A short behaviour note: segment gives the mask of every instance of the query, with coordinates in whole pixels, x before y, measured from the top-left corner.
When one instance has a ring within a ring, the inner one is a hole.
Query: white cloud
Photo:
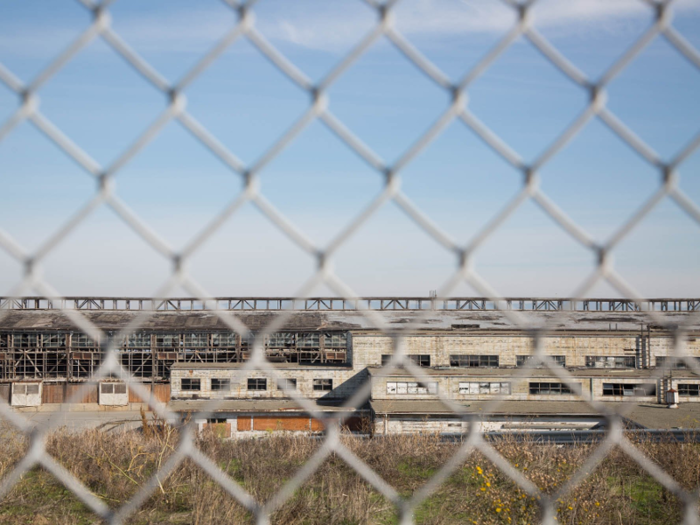
[[[360,41],[376,22],[376,15],[358,2],[324,3],[320,5],[301,2],[289,3],[285,2],[260,3],[256,27],[274,42],[285,42],[309,49],[339,52]],[[137,10],[113,13],[113,27],[138,50],[159,52],[200,53],[209,48],[235,21],[235,15],[219,8],[198,8],[144,14]],[[405,0],[396,7],[396,23],[400,31],[408,37],[437,39],[462,34],[505,33],[517,19],[514,10],[501,2],[493,0]],[[652,10],[641,0],[540,0],[532,10],[537,27],[612,31],[619,30],[623,22],[651,20]],[[54,41],[69,40],[80,31],[78,27],[65,28],[33,22],[29,27],[17,21],[3,27],[0,37],[0,54],[32,56],[35,49],[45,53],[46,34]],[[677,0],[674,4],[676,12],[700,11],[700,0]]]
[[[516,12],[503,3],[492,0],[414,0],[399,3],[396,9],[396,25],[402,33],[409,37],[446,37],[468,33],[504,33],[511,28],[516,20]],[[282,19],[260,20],[259,27],[272,40],[285,41],[312,49],[333,50],[350,45],[358,41],[372,25],[372,17],[366,13],[351,11],[310,10],[305,13],[298,9]],[[610,30],[610,25],[632,20],[636,21],[651,20],[654,12],[641,0],[542,0],[535,5],[532,12],[537,28],[570,28],[574,26],[586,26],[586,30],[595,29]],[[697,0],[681,0],[674,4],[677,11],[699,10],[700,4]]]

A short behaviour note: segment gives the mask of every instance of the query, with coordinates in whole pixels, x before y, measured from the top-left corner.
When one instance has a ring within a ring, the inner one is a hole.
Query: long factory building
[[[68,298],[59,303],[40,298],[0,299],[0,396],[17,408],[60,405],[100,367],[103,345],[138,316],[146,314],[135,333],[117,342],[121,364],[148,387],[156,400],[167,402],[174,411],[195,413],[208,399],[220,399],[217,417],[208,423],[223,424],[226,433],[251,433],[278,430],[318,431],[323,425],[307,415],[289,398],[289,389],[315,401],[324,411],[333,412],[365,382],[371,382],[370,400],[358,409],[355,423],[368,420],[373,432],[385,433],[417,428],[430,418],[439,422],[430,427],[443,431],[460,427],[438,400],[437,394],[476,408],[496,398],[504,400],[513,416],[527,406],[527,413],[568,411],[583,406],[581,394],[612,403],[664,404],[668,389],[677,391],[681,405],[700,401],[700,378],[682,362],[671,362],[672,373],[657,373],[673,351],[673,327],[683,326],[687,335],[684,353],[693,360],[700,360],[700,299],[657,299],[639,305],[626,300],[606,299],[581,300],[513,298],[494,303],[484,299],[375,298],[352,304],[340,299],[218,299],[206,302],[190,299]],[[255,334],[283,312],[289,315],[281,329],[265,338],[265,353],[284,382],[275,385],[263,371],[240,371],[250,354],[248,340],[231,331],[218,314],[234,315]],[[548,325],[548,335],[543,339],[545,353],[573,376],[576,385],[565,384],[555,373],[533,362],[533,335],[513,325],[502,310],[513,311],[532,328]],[[90,386],[83,401],[107,409],[140,402],[123,382],[106,380]],[[407,354],[430,380],[419,382],[402,368],[387,373],[381,369],[394,352],[392,332],[404,334]],[[103,339],[95,341],[78,329],[61,309],[75,310],[104,332]],[[380,331],[362,309],[369,309],[383,318],[387,328]],[[661,324],[651,321],[646,309],[654,311]]]

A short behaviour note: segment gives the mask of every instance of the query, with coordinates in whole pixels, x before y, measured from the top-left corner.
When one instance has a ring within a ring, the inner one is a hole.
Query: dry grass
[[[79,434],[57,431],[46,442],[50,453],[111,507],[127,501],[165,462],[178,442],[176,430],[151,428],[142,433],[130,432],[107,434],[91,430]],[[584,482],[559,502],[558,522],[569,524],[587,523],[624,524],[679,523],[682,509],[678,501],[624,454],[615,449]],[[471,456],[416,512],[416,522],[430,524],[469,523],[537,523],[539,512],[538,502],[522,491],[478,453]],[[393,506],[340,459],[332,455],[273,517],[274,524],[314,524],[397,523]],[[221,440],[210,432],[198,437],[196,445],[258,500],[265,501],[289,480],[321,443],[302,437],[272,437],[252,440]],[[251,516],[194,464],[186,460],[161,486],[130,521],[134,523],[248,523]],[[441,443],[435,435],[366,440],[344,437],[347,447],[406,497],[423,485],[456,452],[456,445]],[[29,472],[0,504],[0,520],[4,523],[91,523],[98,520],[51,475],[39,469]],[[564,447],[504,441],[495,445],[501,454],[548,494],[557,490],[587,458],[596,446],[584,444]],[[642,440],[635,444],[687,489],[700,485],[700,444],[654,443]],[[3,431],[0,459],[0,476],[5,476],[26,450],[25,439]]]

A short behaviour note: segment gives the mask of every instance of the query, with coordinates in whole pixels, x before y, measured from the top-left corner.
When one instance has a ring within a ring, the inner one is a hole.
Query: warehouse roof
[[[457,311],[447,310],[425,311],[408,311],[375,311],[371,313],[383,317],[389,328],[449,331],[457,333],[478,333],[486,331],[517,330],[500,311]],[[528,323],[528,328],[547,326],[554,330],[581,332],[603,332],[613,334],[638,334],[642,326],[647,327],[651,322],[643,312],[528,311],[522,311],[517,314]],[[376,331],[376,326],[360,311],[330,311],[296,311],[290,315],[281,330],[339,330]],[[165,312],[160,311],[149,313],[139,324],[140,330],[153,331],[229,331],[229,327],[216,313],[204,311],[179,311]],[[54,310],[7,310],[0,320],[0,330],[60,330],[79,331],[64,313]],[[144,312],[87,310],[78,313],[104,330],[120,330]],[[261,330],[280,314],[270,311],[244,311],[240,312],[219,312],[219,315],[233,315],[252,330]],[[655,312],[671,326],[686,325],[688,330],[700,333],[700,318],[691,312]]]
[[[681,403],[677,409],[668,409],[666,405],[631,402],[605,402],[605,406],[631,421],[648,429],[700,428],[700,402]],[[526,417],[556,416],[569,417],[603,417],[589,404],[582,401],[562,401],[558,402],[540,401],[502,401],[484,417],[494,416],[501,418],[509,416]],[[392,400],[373,400],[369,404],[376,414],[401,415],[438,415],[444,417],[454,413],[440,401]],[[485,401],[474,401],[467,403],[460,403],[471,414],[481,414],[492,403]]]

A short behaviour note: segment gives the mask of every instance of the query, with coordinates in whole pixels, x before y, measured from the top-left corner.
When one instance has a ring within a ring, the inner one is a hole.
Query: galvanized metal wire
[[[426,373],[406,357],[405,333],[417,327],[428,312],[422,312],[408,325],[390,328],[380,312],[363,307],[359,297],[332,269],[333,256],[367,220],[392,201],[418,226],[455,257],[455,271],[438,292],[438,298],[445,298],[464,281],[492,302],[503,298],[476,270],[472,260],[484,242],[529,200],[538,206],[573,239],[597,257],[594,271],[575,289],[572,298],[583,298],[598,283],[605,280],[623,296],[635,300],[649,320],[674,332],[674,355],[683,357],[687,325],[669,326],[662,313],[644,309],[643,297],[616,270],[609,254],[664,200],[672,201],[700,226],[700,208],[679,186],[678,168],[700,145],[700,133],[666,160],[607,107],[606,88],[655,39],[663,38],[693,66],[700,71],[700,53],[674,28],[672,0],[639,0],[654,16],[649,28],[596,80],[584,74],[538,31],[531,12],[535,1],[503,0],[517,16],[514,25],[480,61],[458,79],[452,79],[417,49],[394,25],[393,12],[399,0],[364,0],[377,16],[374,26],[322,79],[315,83],[256,29],[254,14],[255,0],[225,2],[237,18],[222,38],[177,81],[169,81],[111,27],[110,1],[80,0],[93,19],[80,35],[34,78],[24,82],[0,63],[0,82],[17,96],[17,108],[0,127],[0,142],[22,122],[29,122],[95,180],[96,190],[90,199],[40,247],[31,252],[0,227],[0,247],[24,266],[24,277],[8,295],[21,296],[33,291],[60,304],[60,295],[40,273],[41,262],[99,207],[108,206],[150,246],[172,264],[172,269],[152,297],[164,297],[180,286],[205,303],[214,297],[188,274],[188,262],[201,246],[247,203],[251,203],[294,244],[317,259],[317,268],[297,293],[298,298],[308,297],[322,283],[362,312],[374,327],[393,338],[395,353],[380,375],[402,366],[419,381],[430,381]],[[198,465],[263,524],[333,452],[396,506],[403,524],[413,522],[413,512],[473,451],[480,451],[524,491],[541,501],[543,523],[554,524],[557,500],[585,478],[616,445],[685,504],[683,523],[698,523],[698,493],[686,491],[623,436],[621,416],[598,401],[586,400],[610,421],[607,437],[584,465],[555,495],[546,495],[496,451],[473,424],[455,456],[422,488],[407,500],[341,443],[338,426],[329,426],[323,444],[301,470],[268,501],[258,501],[196,447],[191,426],[168,461],[127,503],[113,510],[46,453],[45,436],[59,422],[56,417],[42,430],[37,430],[5,403],[0,403],[0,415],[29,437],[30,447],[23,459],[0,484],[0,498],[5,496],[28,470],[39,465],[51,472],[99,517],[110,523],[120,523],[136,512],[168,474],[187,458]],[[242,180],[245,189],[177,252],[115,194],[115,182],[123,167],[139,154],[166,126],[178,124]],[[166,108],[108,165],[100,164],[41,112],[40,93],[52,78],[95,39],[102,39],[166,100]],[[383,190],[324,246],[317,245],[261,194],[258,176],[313,121],[320,121],[383,180]],[[244,39],[310,98],[306,111],[251,164],[244,163],[188,111],[186,89],[231,46]],[[464,245],[457,242],[419,209],[401,189],[402,170],[454,121],[463,124],[522,176],[522,187],[516,196]],[[659,174],[657,191],[603,243],[599,243],[540,188],[539,171],[595,118],[604,124]],[[429,127],[392,163],[383,159],[331,111],[329,88],[381,39],[387,39],[422,74],[448,95],[450,102]],[[466,98],[471,86],[517,39],[525,39],[589,98],[585,109],[534,159],[526,160],[473,113]],[[91,380],[112,376],[122,378],[160,417],[173,422],[177,416],[150,398],[148,391],[117,362],[116,341],[138,329],[153,311],[143,310],[107,344],[106,358]],[[533,326],[531,319],[519,312],[503,308],[504,319],[533,338],[536,358],[574,389],[573,377],[544,354],[544,338],[552,329],[546,324]],[[264,355],[264,337],[282,328],[291,313],[282,309],[272,322],[255,334],[252,357],[237,373],[260,369],[274,381],[281,379]],[[80,331],[98,340],[101,330],[75,308],[62,311]],[[250,330],[233,313],[211,309],[230,329],[247,338]],[[349,412],[367,401],[370,386],[366,383],[344,405]],[[324,419],[314,403],[291,391],[290,396],[312,416]],[[472,420],[464,407],[438,392],[441,401],[468,422]],[[214,400],[196,418],[207,418],[218,406]],[[78,401],[86,393],[87,385],[68,401]],[[700,374],[697,362],[689,359],[686,366]],[[495,410],[501,400],[495,399],[484,412]],[[515,378],[523,379],[528,372],[522,369]],[[668,371],[658,369],[656,379]]]

